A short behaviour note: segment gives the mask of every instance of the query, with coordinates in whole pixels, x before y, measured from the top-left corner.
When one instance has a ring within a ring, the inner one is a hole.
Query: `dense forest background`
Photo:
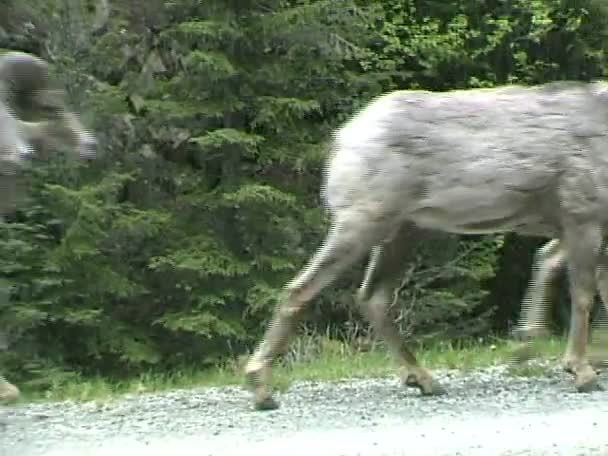
[[[76,372],[118,377],[150,369],[171,369],[186,365],[205,367],[250,350],[258,339],[285,282],[304,264],[324,235],[328,224],[319,197],[321,171],[331,130],[375,96],[392,89],[420,88],[437,90],[484,87],[508,83],[532,84],[559,79],[589,80],[604,77],[608,44],[608,12],[586,0],[318,0],[0,0],[0,48],[32,52],[50,61],[73,106],[100,138],[102,157],[88,164],[59,161],[37,164],[27,176],[29,192],[17,211],[0,224],[0,270],[5,292],[0,309],[2,331],[0,361],[6,374],[23,385]],[[440,234],[419,244],[412,256],[404,259],[403,279],[396,300],[403,337],[452,339],[507,332],[515,320],[530,273],[534,250],[543,240],[512,236],[459,237]],[[307,328],[351,341],[369,331],[352,302],[353,291],[363,276],[359,267],[316,300]],[[562,280],[555,309],[567,310],[569,299]]]

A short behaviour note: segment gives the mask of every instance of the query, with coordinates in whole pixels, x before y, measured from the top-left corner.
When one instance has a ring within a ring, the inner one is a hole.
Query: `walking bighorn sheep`
[[[589,313],[596,291],[595,273],[599,264],[608,215],[608,83],[557,82],[531,87],[509,86],[490,89],[441,92],[415,91],[395,91],[377,98],[336,131],[321,193],[333,221],[323,244],[303,270],[286,286],[286,299],[277,306],[262,341],[245,366],[245,374],[253,394],[256,409],[277,408],[269,386],[272,364],[285,349],[297,323],[313,298],[352,265],[371,253],[366,273],[356,298],[366,318],[383,338],[401,367],[403,384],[419,388],[424,395],[444,394],[445,390],[402,341],[388,311],[393,279],[397,278],[403,258],[417,228],[464,234],[509,232],[558,239],[567,255],[572,303],[571,337],[564,358],[564,366],[574,373],[577,391],[588,391],[598,388],[597,375],[590,365],[587,354]]]
[[[12,210],[19,193],[19,172],[22,167],[34,155],[49,159],[57,147],[64,146],[67,151],[76,152],[81,158],[90,159],[94,158],[96,153],[96,138],[84,128],[77,115],[67,109],[64,97],[61,92],[50,89],[48,64],[40,58],[20,52],[8,52],[0,56],[0,217]],[[0,401],[16,400],[19,395],[19,389],[0,374]],[[41,120],[26,121],[19,118],[18,113],[26,111],[36,114]]]

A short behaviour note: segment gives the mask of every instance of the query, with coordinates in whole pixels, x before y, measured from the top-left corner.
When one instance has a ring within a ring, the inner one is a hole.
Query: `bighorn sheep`
[[[596,278],[608,217],[608,83],[557,82],[531,87],[509,86],[490,89],[441,92],[417,91],[395,91],[377,98],[336,131],[321,193],[333,221],[323,244],[303,270],[286,287],[286,299],[276,307],[262,341],[245,366],[246,379],[253,392],[255,409],[269,409],[278,407],[269,387],[272,364],[285,349],[298,321],[313,298],[352,265],[371,253],[366,274],[356,296],[363,314],[382,337],[401,366],[403,384],[416,387],[425,395],[443,394],[445,390],[402,341],[388,311],[392,282],[398,274],[408,243],[416,242],[415,231],[429,229],[465,234],[509,232],[558,239],[567,253],[572,301],[571,339],[564,357],[564,366],[574,374],[577,391],[589,391],[600,387],[587,356],[589,313],[596,291]]]
[[[68,111],[61,93],[50,89],[48,64],[40,58],[20,52],[9,52],[0,56],[0,217],[12,209],[18,195],[19,170],[34,154],[48,159],[57,146],[66,146],[67,150],[74,151],[82,158],[91,159],[95,157],[96,149],[96,138],[84,128],[76,114]],[[19,389],[0,374],[0,401],[12,401],[19,397]],[[41,116],[43,120],[25,121],[20,119],[16,113],[25,110],[30,110]]]

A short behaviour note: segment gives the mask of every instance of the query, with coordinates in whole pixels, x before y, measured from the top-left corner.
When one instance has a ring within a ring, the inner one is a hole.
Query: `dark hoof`
[[[266,396],[262,398],[256,398],[254,402],[254,410],[259,411],[270,411],[275,410],[279,408],[279,403],[271,396]]]
[[[577,392],[581,393],[585,393],[600,392],[605,390],[603,386],[598,382],[597,378],[596,378],[585,381],[576,381],[576,388]]]
[[[421,381],[413,374],[406,377],[404,384],[409,387],[413,387],[419,389],[421,394],[424,396],[439,396],[447,394],[447,390],[444,388],[440,382],[433,378],[429,378],[424,381]]]
[[[273,397],[267,386],[260,380],[260,373],[256,371],[249,371],[245,375],[246,384],[250,391],[252,391],[254,395],[254,410],[259,411],[267,411],[274,410],[279,408],[279,404]]]
[[[576,386],[577,392],[581,393],[585,393],[600,392],[605,391],[605,389],[602,385],[597,382],[591,382],[593,383],[589,383]]]
[[[589,365],[584,365],[577,368],[571,369],[575,374],[575,385],[577,392],[586,393],[597,391],[603,391],[602,387],[598,381],[598,376],[593,368]],[[564,367],[565,367],[569,364],[567,362]]]

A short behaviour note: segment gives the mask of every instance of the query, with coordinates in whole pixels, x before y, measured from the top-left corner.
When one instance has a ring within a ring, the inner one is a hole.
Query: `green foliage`
[[[600,14],[596,2],[565,1],[558,0],[542,1],[515,0],[506,2],[488,1],[483,2],[462,0],[457,2],[445,2],[441,5],[434,1],[412,2],[387,2],[377,6],[383,19],[376,28],[383,35],[375,49],[374,57],[369,63],[369,68],[380,68],[394,76],[392,81],[396,87],[420,87],[438,89],[476,87],[489,87],[497,84],[510,83],[532,84],[559,79],[592,79],[604,76],[606,40],[601,38],[606,32],[606,14]]]
[[[378,94],[392,89],[487,87],[506,82],[527,84],[556,79],[592,79],[605,74],[606,13],[591,2],[533,1],[370,1],[288,0],[280,2],[183,1],[138,3],[137,15],[131,1],[115,0],[109,21],[91,36],[92,14],[86,0],[50,1],[41,11],[30,1],[7,1],[8,22],[0,20],[0,47],[30,50],[52,60],[54,72],[68,90],[71,101],[98,134],[104,155],[92,164],[60,162],[37,163],[28,179],[28,198],[10,220],[0,225],[0,273],[7,282],[9,302],[0,309],[11,347],[0,359],[10,371],[36,382],[46,374],[63,376],[72,371],[118,376],[153,367],[167,369],[183,363],[204,366],[251,346],[260,336],[271,310],[281,298],[283,285],[303,265],[326,233],[326,217],[318,201],[321,171],[332,129]],[[484,332],[493,308],[483,305],[499,263],[502,236],[462,239],[449,235],[438,242],[422,243],[414,260],[404,262],[404,275],[397,301],[404,333],[457,335]],[[358,269],[320,297],[312,318],[320,325],[345,326],[345,319],[359,319],[349,311],[351,290],[361,277]],[[39,32],[29,33],[24,22],[31,21]]]
[[[420,248],[421,252],[411,264],[408,273],[404,277],[400,287],[397,301],[400,305],[399,320],[402,332],[419,340],[421,335],[432,338],[437,336],[446,337],[451,340],[486,334],[491,329],[489,317],[493,309],[484,309],[480,307],[489,291],[485,286],[487,281],[493,278],[497,270],[498,260],[503,242],[503,236],[484,236],[478,239],[462,239],[458,241],[451,236],[436,240],[432,249],[427,246]]]

